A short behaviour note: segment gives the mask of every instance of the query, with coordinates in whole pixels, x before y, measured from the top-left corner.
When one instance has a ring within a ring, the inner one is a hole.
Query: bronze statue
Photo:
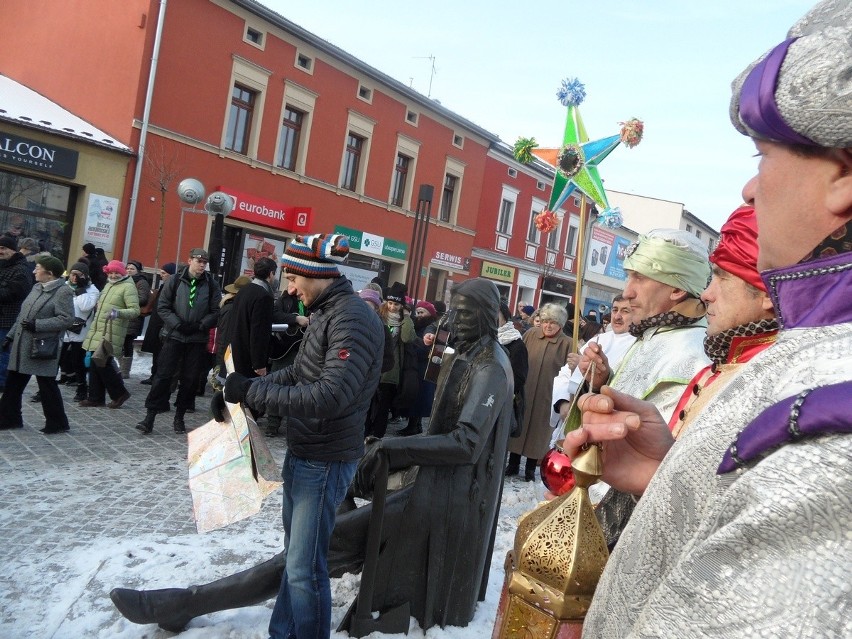
[[[466,625],[472,619],[477,601],[484,598],[502,490],[502,477],[512,410],[513,378],[507,355],[496,339],[500,295],[495,285],[486,279],[471,279],[453,287],[450,306],[455,353],[446,357],[440,374],[429,431],[421,436],[385,439],[373,443],[359,467],[355,483],[370,486],[382,455],[389,463],[391,472],[415,465],[420,467],[414,482],[391,494],[386,502],[371,610],[382,612],[406,603],[424,630],[434,625]],[[146,591],[115,589],[109,594],[120,612],[134,623],[157,623],[166,630],[181,630],[193,617],[221,610],[257,604],[277,595],[286,558],[281,552],[267,562],[202,586]],[[331,577],[361,569],[371,509],[369,505],[337,515],[328,561]]]

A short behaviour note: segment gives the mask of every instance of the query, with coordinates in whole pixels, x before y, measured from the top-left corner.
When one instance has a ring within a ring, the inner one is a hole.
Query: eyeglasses
[[[558,325],[560,324],[556,321],[551,319],[541,319],[539,320],[541,324],[547,324]]]

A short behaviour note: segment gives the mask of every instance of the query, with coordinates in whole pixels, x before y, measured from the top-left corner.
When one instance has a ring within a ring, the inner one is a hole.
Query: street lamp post
[[[176,263],[181,263],[182,234],[185,213],[197,213],[210,215],[214,217],[208,249],[210,256],[210,270],[214,275],[218,275],[221,267],[222,257],[222,240],[224,219],[233,209],[233,198],[227,194],[217,190],[208,196],[203,208],[197,208],[197,204],[205,197],[205,187],[200,181],[194,178],[186,178],[179,183],[177,191],[179,197],[186,206],[181,207],[181,217],[177,245],[177,256]]]
[[[415,299],[419,299],[419,290],[422,266],[431,212],[431,208],[434,192],[434,185],[422,184],[419,189],[417,207],[415,213],[411,244],[411,254],[406,277],[409,294]]]

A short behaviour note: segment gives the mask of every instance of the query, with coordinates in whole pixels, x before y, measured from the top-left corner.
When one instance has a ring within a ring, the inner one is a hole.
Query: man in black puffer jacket
[[[342,277],[336,265],[348,255],[348,242],[343,235],[315,235],[290,241],[282,258],[289,294],[295,294],[310,314],[310,321],[293,365],[279,371],[251,380],[234,373],[226,381],[224,399],[279,416],[286,422],[288,445],[283,467],[283,519],[287,542],[287,564],[270,624],[270,636],[275,639],[291,636],[329,636],[331,606],[327,556],[337,508],[345,496],[360,458],[364,455],[363,424],[379,380],[383,350],[384,330],[379,317],[355,294],[349,281]],[[221,412],[225,405],[217,400],[213,413]]]

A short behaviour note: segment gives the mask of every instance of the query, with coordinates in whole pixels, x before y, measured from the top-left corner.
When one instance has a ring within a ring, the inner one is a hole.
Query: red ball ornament
[[[555,495],[559,496],[568,492],[574,488],[575,484],[575,479],[571,464],[571,460],[567,454],[555,448],[549,451],[542,459],[540,472],[543,483],[548,490]]]

